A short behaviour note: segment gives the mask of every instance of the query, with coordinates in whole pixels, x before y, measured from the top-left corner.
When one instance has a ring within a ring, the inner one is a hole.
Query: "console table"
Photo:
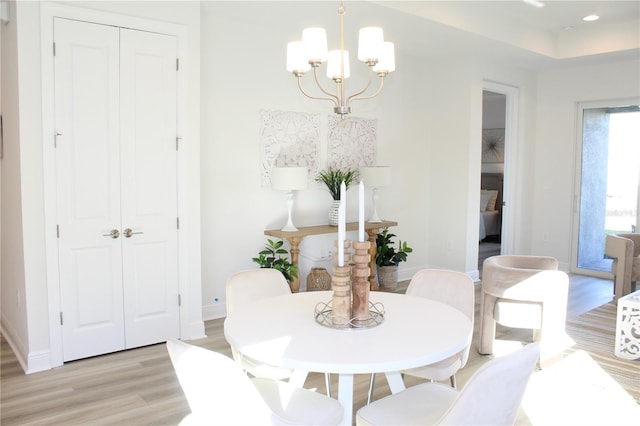
[[[265,230],[264,235],[285,239],[291,244],[291,263],[298,266],[299,245],[303,238],[307,236],[333,233],[337,233],[339,227],[327,225],[316,225],[318,226],[299,227],[297,231],[290,232],[279,230]],[[370,253],[371,257],[370,264],[371,273],[369,277],[370,286],[371,290],[377,290],[378,286],[375,280],[375,272],[376,236],[382,228],[397,226],[397,222],[384,220],[380,222],[364,222],[365,228],[371,243]],[[292,292],[299,292],[300,286],[299,277],[294,279],[290,284]],[[346,231],[358,231],[358,222],[350,222],[346,224]]]

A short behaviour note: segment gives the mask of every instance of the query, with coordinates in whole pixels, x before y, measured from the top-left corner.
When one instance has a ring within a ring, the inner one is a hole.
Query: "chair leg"
[[[373,392],[375,381],[375,373],[373,373],[371,374],[369,390],[368,394],[367,405],[371,403],[373,398]]]
[[[327,396],[331,397],[331,388],[330,375],[329,373],[325,373],[325,383]]]
[[[496,330],[496,323],[493,317],[493,312],[497,299],[495,296],[485,293],[483,293],[481,300],[480,316],[479,339],[478,352],[483,355],[492,354]]]

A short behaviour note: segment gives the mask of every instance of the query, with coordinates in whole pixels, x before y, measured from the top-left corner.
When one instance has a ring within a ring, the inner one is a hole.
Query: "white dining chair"
[[[192,413],[183,419],[180,425],[271,425],[275,424],[318,425],[338,425],[344,416],[344,409],[338,401],[324,395],[305,389],[299,388],[282,381],[262,378],[250,379],[238,364],[225,355],[173,339],[166,342],[171,361]]]
[[[421,297],[444,303],[456,309],[466,316],[471,322],[471,326],[466,347],[461,351],[437,363],[401,371],[402,374],[414,376],[433,381],[440,381],[449,379],[452,387],[456,388],[455,373],[466,365],[468,358],[472,339],[475,301],[475,291],[473,279],[467,274],[455,271],[439,269],[424,269],[417,272],[412,278],[406,290],[406,295]],[[368,402],[372,401],[375,375],[372,375],[370,385]]]
[[[269,297],[291,294],[290,288],[282,273],[274,269],[264,268],[242,271],[233,274],[228,280],[226,286],[226,314],[231,316],[236,309],[249,303]],[[278,380],[287,379],[292,375],[292,369],[264,364],[245,356],[232,347],[232,356],[242,367],[248,373],[254,377],[260,377]]]
[[[228,280],[226,286],[226,305],[227,315],[232,315],[235,310],[252,302],[269,297],[291,294],[289,285],[282,273],[274,269],[265,268],[242,271],[233,274]],[[232,347],[233,358],[241,365],[244,370],[252,376],[280,380],[288,379],[293,374],[293,369],[265,364],[244,355]],[[325,373],[325,383],[327,395],[331,396],[330,375]]]
[[[440,383],[427,382],[410,387],[403,391],[384,397],[358,410],[356,417],[356,425],[436,425],[440,424],[453,425],[513,425],[515,420],[530,377],[535,367],[540,351],[539,343],[534,342],[509,354],[490,360],[479,368],[471,377],[461,391]]]

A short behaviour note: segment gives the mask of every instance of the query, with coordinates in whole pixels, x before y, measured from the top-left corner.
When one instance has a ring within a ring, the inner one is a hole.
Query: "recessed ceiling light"
[[[591,14],[581,18],[585,21],[589,21],[587,22],[594,21],[595,21],[599,19],[600,18],[598,15],[594,14]]]
[[[542,1],[536,0],[521,0],[524,2],[530,5],[535,7],[540,8],[544,7],[545,5]]]

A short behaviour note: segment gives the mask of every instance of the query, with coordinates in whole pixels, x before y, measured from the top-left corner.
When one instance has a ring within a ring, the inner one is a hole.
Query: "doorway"
[[[610,233],[637,232],[640,224],[638,213],[640,198],[640,107],[637,101],[633,105],[627,102],[591,104],[580,105],[578,113],[579,121],[579,142],[580,167],[577,186],[578,197],[577,228],[574,233],[574,267],[576,272],[594,276],[605,277],[610,275],[612,259],[606,256],[604,250],[606,235]]]
[[[505,135],[507,98],[505,94],[483,89],[482,103],[482,157],[480,187],[481,192],[480,201],[479,228],[478,271],[482,271],[482,264],[486,258],[501,254],[503,206],[505,150]]]

